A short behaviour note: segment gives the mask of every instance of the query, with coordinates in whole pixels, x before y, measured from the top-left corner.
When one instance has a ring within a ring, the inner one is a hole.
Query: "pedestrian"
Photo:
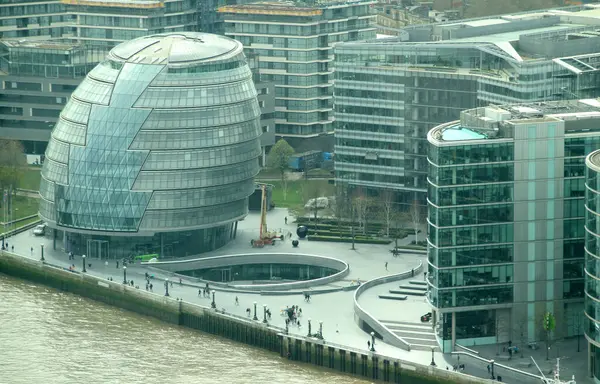
[[[238,306],[239,306],[239,300],[237,296],[235,298],[235,305]]]
[[[182,285],[182,280],[183,279],[179,278],[179,284]]]
[[[202,291],[202,289],[199,289],[198,292],[198,296],[199,298]]]
[[[388,263],[386,260],[385,264],[385,268],[387,272],[388,270]]]
[[[14,254],[14,245],[11,246],[11,250]]]
[[[153,285],[151,282],[149,286],[150,287],[150,291],[154,290],[153,289]]]
[[[411,271],[411,277],[414,277],[414,267]]]
[[[284,219],[285,224],[287,225],[287,222],[288,220],[286,216]]]
[[[488,374],[490,374],[491,370],[491,368],[489,364],[487,366]]]
[[[119,266],[119,262],[117,259],[116,263],[116,267],[118,270]]]
[[[367,341],[368,348],[369,350],[371,346],[371,342],[369,341]]]
[[[149,289],[149,285],[150,284],[146,283],[146,291],[150,290]]]
[[[33,256],[33,251],[34,251],[33,247],[31,247],[30,252],[31,252],[31,256]]]

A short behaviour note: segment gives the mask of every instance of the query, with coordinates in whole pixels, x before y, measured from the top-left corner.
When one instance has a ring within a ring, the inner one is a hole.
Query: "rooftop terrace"
[[[513,104],[498,106],[494,105],[467,110],[462,112],[460,121],[449,122],[438,126],[429,131],[428,140],[433,143],[441,144],[445,142],[469,141],[513,138],[514,124],[565,121],[579,121],[591,119],[600,119],[600,99],[583,99],[577,100]],[[590,130],[589,125],[578,124],[570,127],[565,126],[565,130],[573,133],[577,131],[585,132]]]

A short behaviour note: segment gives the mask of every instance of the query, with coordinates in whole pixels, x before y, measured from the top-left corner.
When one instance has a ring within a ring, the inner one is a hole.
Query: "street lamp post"
[[[375,352],[374,343],[375,345],[375,333],[373,332],[369,333],[371,334],[371,346],[370,350],[371,352]]]
[[[263,304],[263,315],[264,315],[263,319],[263,323],[267,323],[267,305],[265,304]]]
[[[495,379],[494,370],[494,362],[495,364],[494,360],[491,360],[491,377],[493,381]]]
[[[213,288],[212,293],[212,300],[211,307],[216,309],[215,294],[216,291]]]
[[[44,254],[44,244],[40,244],[41,250],[41,259],[39,259],[43,262],[45,261]]]
[[[436,365],[434,358],[434,353],[435,349],[433,346],[431,349],[432,357],[432,359],[430,365],[435,367]]]
[[[86,260],[86,255],[82,255],[82,263],[83,265],[82,272],[87,272],[86,267],[85,258]]]
[[[311,337],[312,336],[311,333],[311,320],[309,317],[308,322],[308,332],[307,337]]]
[[[168,278],[165,278],[165,296],[171,296],[169,295],[168,286],[168,282],[169,284]]]
[[[256,301],[252,304],[254,304],[254,313],[253,320],[257,321],[258,320],[257,313],[257,303]]]
[[[128,284],[127,279],[126,271],[127,267],[125,266],[123,266],[123,284]]]

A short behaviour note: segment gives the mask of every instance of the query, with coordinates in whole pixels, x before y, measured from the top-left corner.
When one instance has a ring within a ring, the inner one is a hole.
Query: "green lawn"
[[[40,186],[41,172],[41,168],[37,167],[31,167],[24,171],[22,176],[18,187],[22,189],[33,190],[38,191]]]
[[[13,210],[12,215],[13,220],[23,217],[31,216],[32,215],[37,214],[39,201],[35,198],[24,196],[13,196]]]
[[[287,192],[285,200],[283,190],[280,181],[270,180],[263,182],[265,183],[274,185],[273,194],[273,202],[276,207],[291,208],[300,208],[304,206],[304,199],[303,186],[313,183],[323,183],[323,180],[307,180],[296,180],[287,182]],[[259,179],[257,182],[261,182]]]

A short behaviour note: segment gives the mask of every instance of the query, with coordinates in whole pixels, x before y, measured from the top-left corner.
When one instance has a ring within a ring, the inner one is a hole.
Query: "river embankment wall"
[[[158,319],[170,323],[209,333],[270,351],[290,360],[306,363],[379,382],[418,384],[446,384],[450,383],[473,384],[489,383],[491,381],[455,372],[439,369],[335,344],[313,337],[302,337],[287,334],[285,329],[266,323],[226,313],[202,306],[138,289],[117,281],[111,281],[80,272],[75,272],[50,264],[21,257],[5,251],[0,251],[0,272],[9,275],[45,285]]]

